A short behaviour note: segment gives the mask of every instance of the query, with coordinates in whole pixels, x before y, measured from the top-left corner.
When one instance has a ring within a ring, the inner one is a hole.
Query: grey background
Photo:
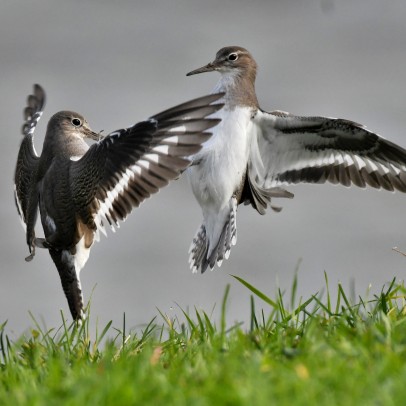
[[[22,110],[33,83],[41,83],[47,91],[48,103],[36,134],[37,151],[41,151],[46,122],[53,113],[63,109],[73,109],[85,115],[95,130],[111,131],[134,123],[173,105],[210,92],[218,78],[215,73],[186,78],[187,72],[212,60],[217,50],[225,45],[241,45],[249,49],[259,64],[257,91],[261,106],[267,110],[280,109],[303,115],[324,115],[351,119],[406,147],[406,2],[373,0],[245,1],[71,1],[67,2],[2,0],[0,4],[0,81],[1,165],[0,322],[8,320],[7,332],[14,338],[32,324],[28,310],[51,327],[60,325],[60,309],[69,314],[57,273],[46,251],[40,251],[33,262],[25,263],[27,248],[13,201],[12,178],[21,134]],[[200,210],[189,189],[186,178],[181,178],[135,210],[118,231],[94,246],[89,260],[81,276],[86,300],[92,295],[92,322],[103,326],[110,318],[118,328],[126,311],[127,326],[140,326],[158,314],[156,307],[173,318],[180,314],[179,307],[204,309],[216,318],[226,284],[232,284],[227,321],[246,320],[249,314],[249,292],[229,276],[236,274],[271,295],[280,287],[288,292],[299,259],[299,293],[307,297],[323,287],[325,270],[333,287],[340,281],[347,287],[353,279],[357,292],[363,294],[371,284],[372,293],[378,293],[382,284],[395,277],[402,281],[406,270],[406,259],[391,250],[395,246],[405,249],[405,195],[340,187],[302,185],[288,188],[295,193],[295,199],[283,202],[283,213],[263,216],[246,207],[240,207],[238,218],[238,244],[221,268],[203,275],[192,275],[187,266],[188,247],[201,220]]]

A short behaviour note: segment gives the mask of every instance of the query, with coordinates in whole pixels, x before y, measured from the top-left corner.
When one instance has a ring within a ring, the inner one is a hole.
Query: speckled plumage
[[[178,176],[191,163],[189,156],[198,152],[211,135],[207,130],[216,125],[220,120],[206,117],[222,108],[222,104],[213,104],[223,95],[212,95],[193,100],[163,112],[131,127],[115,131],[104,138],[91,130],[85,118],[77,113],[69,111],[58,112],[49,120],[41,157],[36,154],[33,142],[33,133],[45,104],[45,93],[39,85],[35,85],[33,95],[29,96],[24,115],[26,122],[23,128],[23,139],[19,151],[15,173],[15,200],[20,217],[25,228],[30,255],[26,260],[32,260],[35,254],[35,247],[48,249],[60,275],[62,284],[73,319],[83,318],[83,300],[79,275],[89,256],[91,246],[99,237],[99,230],[105,233],[103,222],[109,223],[113,229],[139,204]],[[36,238],[34,229],[39,207],[44,238]],[[91,138],[96,142],[89,147],[84,138]]]

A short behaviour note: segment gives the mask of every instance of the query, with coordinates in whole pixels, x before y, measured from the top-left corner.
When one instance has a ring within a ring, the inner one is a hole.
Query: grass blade
[[[265,294],[243,279],[237,276],[233,275],[230,275],[250,290],[253,294],[261,299],[274,308],[274,309],[279,310],[279,304],[274,301],[267,296]]]

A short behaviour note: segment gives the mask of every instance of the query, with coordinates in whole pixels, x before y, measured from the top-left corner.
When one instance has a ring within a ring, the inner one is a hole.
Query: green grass
[[[351,300],[339,284],[336,298],[331,298],[326,277],[326,295],[315,295],[305,300],[296,300],[297,281],[295,277],[289,298],[279,291],[273,299],[240,278],[234,277],[252,292],[250,305],[251,313],[249,325],[228,325],[226,320],[227,286],[222,304],[221,319],[217,326],[204,311],[183,312],[182,319],[171,319],[162,312],[139,333],[126,331],[125,316],[121,328],[116,330],[110,323],[90,338],[88,321],[79,326],[62,322],[61,328],[45,330],[33,319],[33,326],[28,333],[15,342],[10,342],[3,324],[0,328],[0,405],[105,405],[151,404],[157,405],[405,405],[406,393],[406,334],[405,287],[394,280],[379,293],[368,298],[359,298]]]

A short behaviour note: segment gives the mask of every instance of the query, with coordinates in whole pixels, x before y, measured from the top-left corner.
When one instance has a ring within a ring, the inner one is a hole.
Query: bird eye
[[[238,58],[238,54],[236,53],[232,53],[228,56],[228,60],[233,61],[237,60]]]
[[[81,120],[77,118],[73,118],[71,121],[72,124],[76,127],[80,127],[82,124]]]

